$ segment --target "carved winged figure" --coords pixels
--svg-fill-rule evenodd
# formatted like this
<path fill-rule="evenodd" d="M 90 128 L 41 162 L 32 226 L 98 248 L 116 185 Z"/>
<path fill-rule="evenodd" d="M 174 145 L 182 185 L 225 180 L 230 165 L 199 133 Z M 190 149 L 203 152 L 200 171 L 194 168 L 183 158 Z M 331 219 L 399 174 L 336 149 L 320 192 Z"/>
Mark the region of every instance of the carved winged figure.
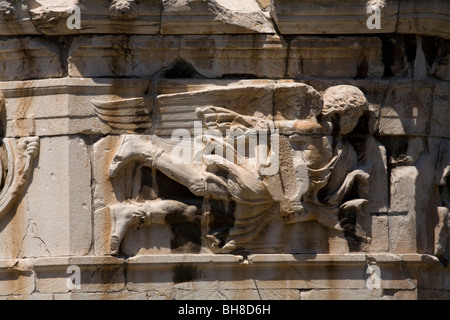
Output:
<path fill-rule="evenodd" d="M 370 176 L 370 166 L 362 167 L 358 160 L 360 156 L 346 137 L 356 126 L 362 114 L 367 110 L 368 103 L 361 90 L 352 86 L 334 86 L 323 92 L 323 99 L 317 91 L 309 87 L 307 92 L 315 97 L 304 100 L 315 102 L 307 116 L 291 119 L 243 115 L 226 108 L 211 106 L 197 108 L 196 113 L 207 129 L 214 129 L 225 135 L 212 137 L 204 136 L 200 137 L 204 144 L 203 150 L 213 150 L 221 152 L 203 153 L 203 162 L 201 166 L 188 163 L 175 164 L 169 151 L 161 146 L 160 138 L 152 135 L 150 142 L 132 134 L 124 136 L 116 156 L 110 167 L 110 178 L 115 179 L 119 172 L 131 171 L 132 182 L 127 184 L 132 190 L 128 192 L 132 200 L 118 208 L 111 206 L 115 222 L 112 243 L 112 252 L 117 253 L 119 245 L 128 224 L 139 219 L 151 219 L 154 214 L 161 216 L 156 221 L 165 221 L 161 217 L 177 210 L 189 221 L 199 220 L 197 208 L 175 200 L 156 198 L 137 203 L 133 199 L 137 199 L 141 186 L 139 174 L 140 168 L 147 167 L 156 170 L 189 189 L 193 195 L 204 198 L 204 203 L 222 201 L 231 205 L 233 218 L 229 225 L 216 229 L 212 228 L 204 238 L 213 252 L 222 253 L 232 252 L 256 238 L 274 217 L 279 213 L 287 224 L 309 221 L 316 221 L 328 228 L 338 229 L 355 236 L 355 220 L 362 207 L 368 200 L 368 180 Z M 308 173 L 307 189 L 299 190 L 295 196 L 282 200 L 271 191 L 269 176 L 260 169 L 268 163 L 253 161 L 246 152 L 252 147 L 248 143 L 244 151 L 236 146 L 236 139 L 246 139 L 261 130 L 265 132 L 278 132 L 288 138 L 295 156 L 306 164 Z M 268 147 L 256 144 L 253 154 L 258 154 L 260 147 L 270 160 L 278 149 L 269 143 Z"/>

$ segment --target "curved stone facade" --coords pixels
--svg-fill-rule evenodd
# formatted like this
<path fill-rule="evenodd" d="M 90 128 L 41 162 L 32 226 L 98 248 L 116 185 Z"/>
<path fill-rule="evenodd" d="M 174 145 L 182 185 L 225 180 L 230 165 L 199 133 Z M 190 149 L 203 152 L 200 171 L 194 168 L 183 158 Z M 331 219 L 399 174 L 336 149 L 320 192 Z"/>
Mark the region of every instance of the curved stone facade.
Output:
<path fill-rule="evenodd" d="M 163 299 L 167 300 L 234 299 L 288 300 L 393 299 L 450 299 L 450 89 L 450 20 L 450 4 L 444 1 L 372 1 L 198 0 L 178 1 L 90 0 L 26 1 L 0 0 L 0 169 L 0 299 Z"/>

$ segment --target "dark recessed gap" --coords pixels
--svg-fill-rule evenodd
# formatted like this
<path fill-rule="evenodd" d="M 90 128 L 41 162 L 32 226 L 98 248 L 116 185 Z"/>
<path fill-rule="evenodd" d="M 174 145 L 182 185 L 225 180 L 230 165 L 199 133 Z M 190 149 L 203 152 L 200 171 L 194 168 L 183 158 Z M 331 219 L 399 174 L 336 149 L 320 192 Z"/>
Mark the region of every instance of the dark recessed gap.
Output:
<path fill-rule="evenodd" d="M 204 78 L 204 77 L 200 75 L 192 65 L 183 60 L 177 60 L 170 68 L 166 70 L 162 73 L 162 77 L 168 79 L 193 79 Z"/>

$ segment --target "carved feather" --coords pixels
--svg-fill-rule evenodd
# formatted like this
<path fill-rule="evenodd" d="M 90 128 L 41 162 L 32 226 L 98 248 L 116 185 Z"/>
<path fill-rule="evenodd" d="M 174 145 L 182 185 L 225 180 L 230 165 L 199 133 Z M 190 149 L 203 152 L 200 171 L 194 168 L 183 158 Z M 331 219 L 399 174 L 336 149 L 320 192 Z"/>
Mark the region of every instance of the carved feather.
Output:
<path fill-rule="evenodd" d="M 104 122 L 114 129 L 131 131 L 149 129 L 151 126 L 151 120 L 149 108 L 147 107 L 143 98 L 132 98 L 128 99 L 125 99 L 109 101 L 98 101 L 92 100 L 91 102 L 94 104 L 96 113 L 100 120 Z"/>

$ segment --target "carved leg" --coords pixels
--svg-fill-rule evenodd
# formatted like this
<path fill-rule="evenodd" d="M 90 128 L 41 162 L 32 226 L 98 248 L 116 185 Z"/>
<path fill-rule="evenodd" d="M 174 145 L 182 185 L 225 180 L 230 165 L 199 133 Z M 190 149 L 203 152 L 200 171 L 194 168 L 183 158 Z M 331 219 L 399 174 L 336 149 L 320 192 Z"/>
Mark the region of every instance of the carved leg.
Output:
<path fill-rule="evenodd" d="M 172 200 L 154 200 L 150 201 L 147 201 L 141 204 L 137 204 L 127 203 L 110 206 L 113 223 L 113 231 L 110 239 L 111 243 L 110 245 L 111 255 L 118 255 L 120 244 L 126 232 L 131 225 L 143 219 L 150 223 L 165 224 L 181 223 L 184 222 L 200 223 L 201 217 L 197 215 L 198 209 L 196 206 L 188 205 L 178 201 Z"/>
<path fill-rule="evenodd" d="M 179 201 L 173 200 L 156 200 L 152 201 L 147 201 L 140 207 L 138 211 L 146 215 L 146 219 L 151 223 L 168 224 L 190 222 L 198 222 L 201 217 L 197 215 L 198 209 L 197 207 L 192 205 L 188 205 Z"/>
<path fill-rule="evenodd" d="M 110 211 L 112 216 L 113 226 L 113 231 L 110 240 L 110 249 L 112 255 L 118 254 L 120 244 L 129 226 L 134 222 L 136 222 L 140 219 L 138 206 L 131 204 L 127 203 L 118 205 L 110 206 Z"/>
<path fill-rule="evenodd" d="M 170 178 L 179 183 L 189 188 L 192 193 L 197 196 L 203 196 L 205 192 L 205 178 L 202 173 L 198 170 L 192 165 L 180 164 L 174 164 L 170 155 L 166 153 L 161 153 L 155 158 L 153 162 L 153 166 L 160 171 Z"/>

